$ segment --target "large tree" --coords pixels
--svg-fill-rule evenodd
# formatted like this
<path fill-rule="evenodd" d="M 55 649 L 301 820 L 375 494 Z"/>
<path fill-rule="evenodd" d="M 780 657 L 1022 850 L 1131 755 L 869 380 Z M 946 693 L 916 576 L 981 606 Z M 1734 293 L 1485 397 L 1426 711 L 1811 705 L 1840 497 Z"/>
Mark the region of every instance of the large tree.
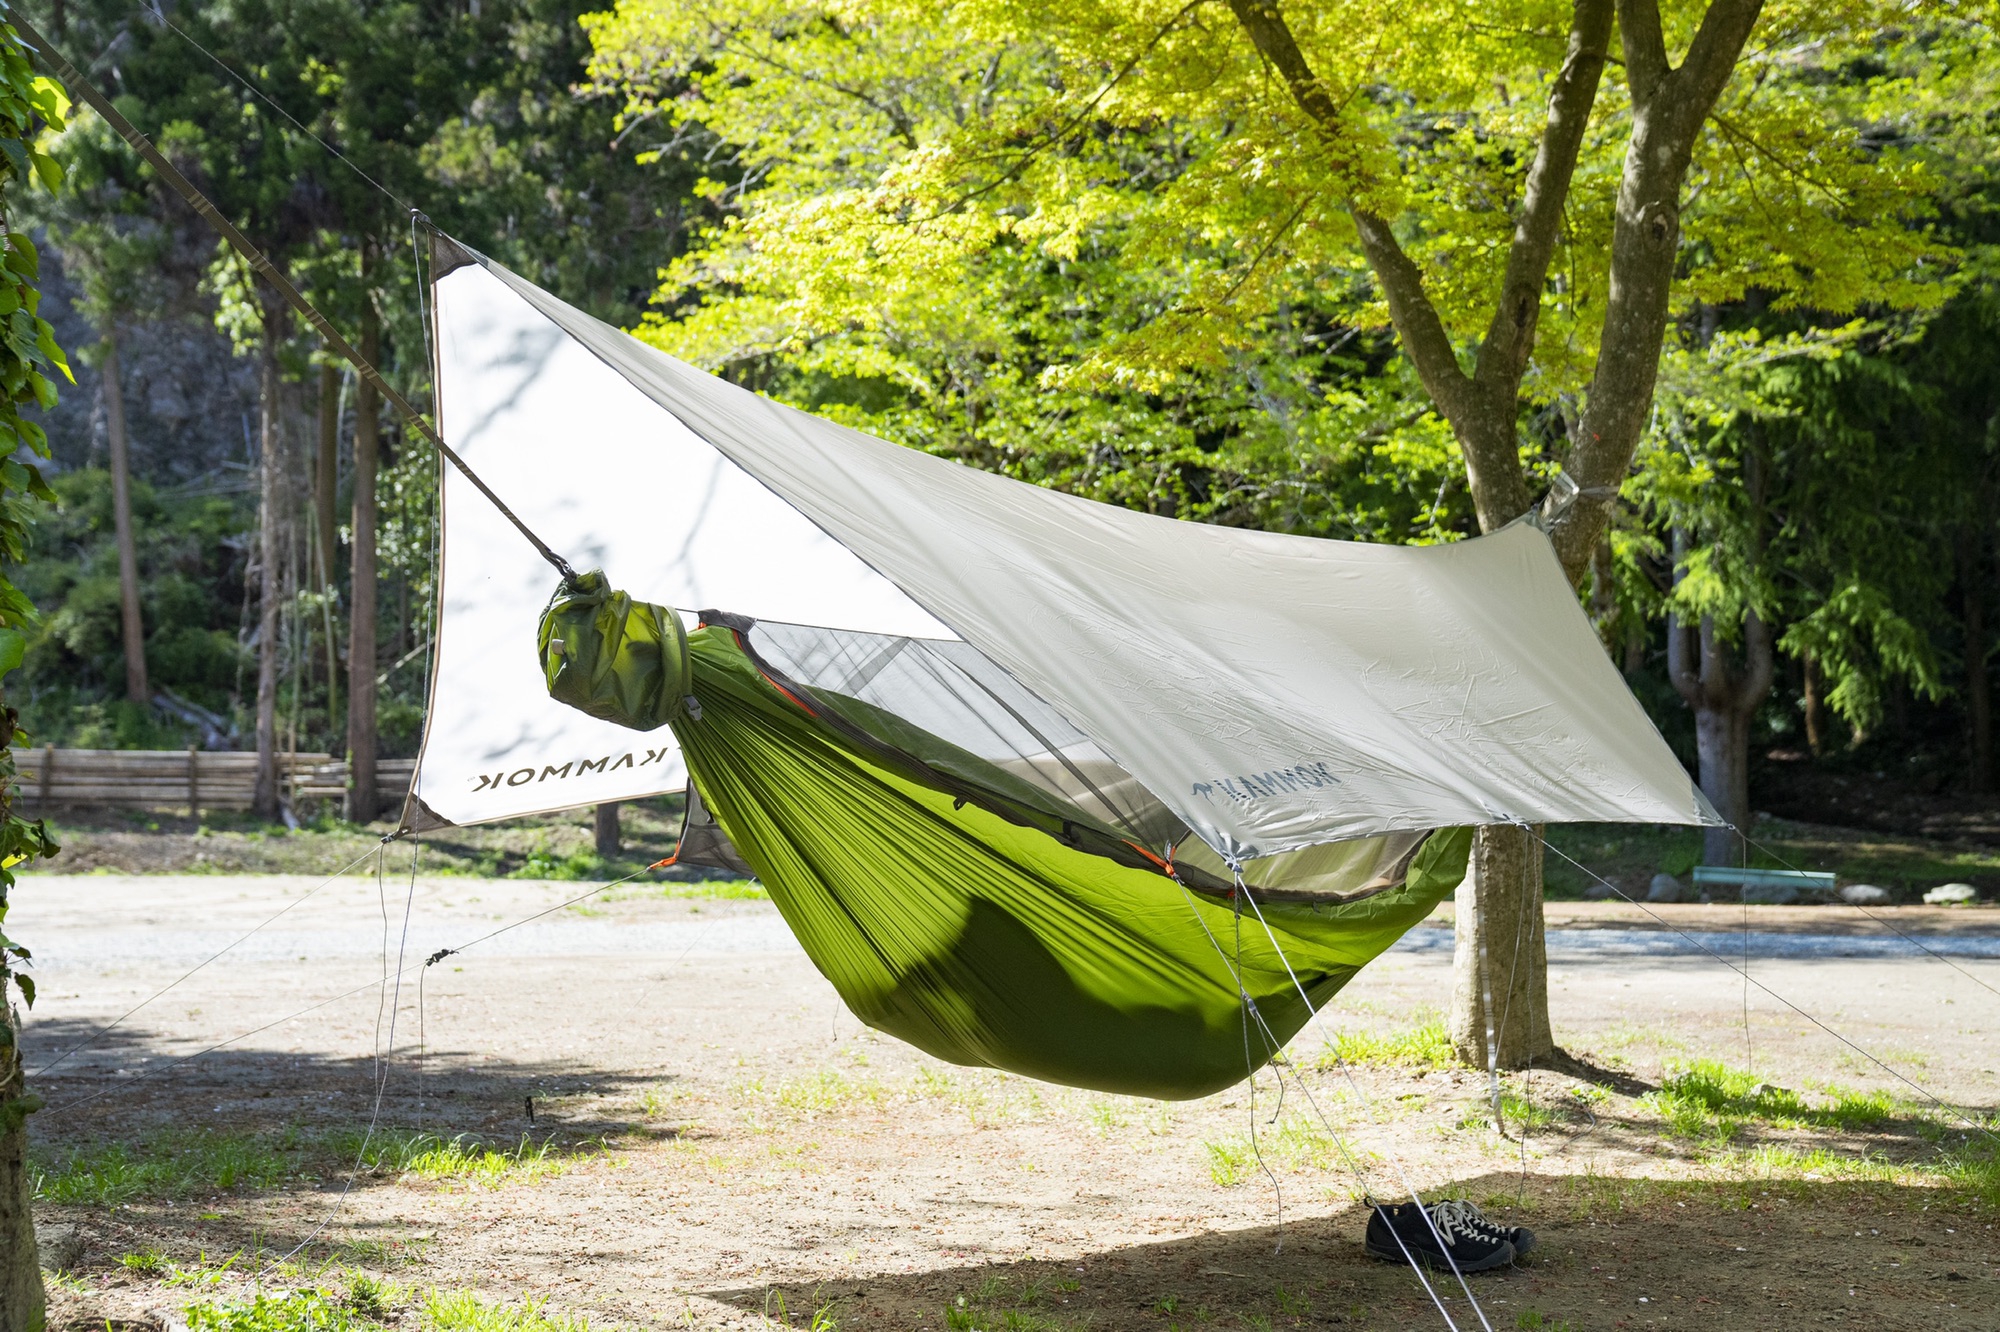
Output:
<path fill-rule="evenodd" d="M 1480 531 L 1518 519 L 1556 481 L 1544 521 L 1573 580 L 1590 567 L 1650 415 L 1657 363 L 1672 321 L 1692 303 L 1763 297 L 1829 308 L 1933 301 L 1945 251 L 1914 227 L 1928 177 L 1826 89 L 1824 72 L 1922 42 L 1904 7 L 1717 0 L 1666 8 L 1641 0 L 1521 0 L 1471 16 L 1460 6 L 1364 0 L 1310 6 L 1239 0 L 907 4 L 900 0 L 629 0 L 595 26 L 599 79 L 626 92 L 634 137 L 669 152 L 697 142 L 719 165 L 707 194 L 718 214 L 702 248 L 671 272 L 662 297 L 676 306 L 648 335 L 761 385 L 925 446 L 1165 512 L 1303 527 L 1344 505 L 1203 511 L 1217 483 L 1255 493 L 1260 453 L 1242 438 L 1276 440 L 1281 486 L 1310 489 L 1345 387 L 1316 357 L 1387 326 L 1429 406 L 1346 420 L 1384 442 L 1436 422 L 1451 453 L 1428 511 L 1394 537 L 1436 540 L 1443 494 L 1461 476 Z M 1504 1065 L 1550 1056 L 1537 836 L 1526 828 L 1482 829 L 1461 906 L 1452 1031 L 1461 1055 L 1484 1063 L 1491 1028 Z M 1861 78 L 1887 107 L 1908 70 L 1885 64 Z M 1118 406 L 1180 412 L 1179 432 Z"/>

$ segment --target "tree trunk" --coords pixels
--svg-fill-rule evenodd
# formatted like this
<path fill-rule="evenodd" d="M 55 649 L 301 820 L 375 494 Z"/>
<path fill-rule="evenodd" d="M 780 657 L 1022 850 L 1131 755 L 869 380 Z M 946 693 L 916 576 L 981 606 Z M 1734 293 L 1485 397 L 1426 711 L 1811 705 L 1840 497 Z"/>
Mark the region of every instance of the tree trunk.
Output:
<path fill-rule="evenodd" d="M 18 1043 L 18 1025 L 5 995 L 0 993 L 0 1332 L 41 1332 L 45 1322 L 45 1299 L 32 1215 L 32 1195 L 26 1158 L 26 1117 L 36 1104 L 25 1089 Z"/>
<path fill-rule="evenodd" d="M 1679 67 L 1670 65 L 1657 5 L 1574 0 L 1564 58 L 1551 84 L 1544 129 L 1524 182 L 1498 298 L 1470 376 L 1459 361 L 1459 347 L 1430 298 L 1422 268 L 1402 247 L 1390 220 L 1369 211 L 1338 90 L 1321 78 L 1300 51 L 1276 0 L 1228 0 L 1239 24 L 1303 112 L 1320 127 L 1330 151 L 1327 187 L 1347 198 L 1358 240 L 1381 290 L 1402 348 L 1460 443 L 1482 531 L 1491 531 L 1521 516 L 1533 499 L 1519 451 L 1520 386 L 1532 360 L 1540 303 L 1567 211 L 1569 189 L 1616 23 L 1633 107 L 1613 229 L 1610 279 L 1592 384 L 1564 466 L 1579 488 L 1575 501 L 1555 517 L 1550 537 L 1574 587 L 1601 538 L 1650 411 L 1678 251 L 1678 204 L 1692 149 L 1754 26 L 1762 0 L 1710 0 Z M 1478 909 L 1460 914 L 1460 930 L 1475 930 L 1478 918 L 1506 919 L 1529 892 L 1539 901 L 1539 855 L 1529 855 L 1530 834 L 1514 828 L 1483 828 L 1474 855 L 1487 869 L 1469 878 Z M 1453 1032 L 1484 1027 L 1484 1013 L 1458 1001 L 1478 991 L 1461 969 L 1454 993 Z M 1529 1047 L 1546 1027 L 1546 1000 L 1536 971 L 1535 1014 L 1510 1020 Z M 1486 955 L 1492 965 L 1496 938 L 1488 937 Z"/>
<path fill-rule="evenodd" d="M 1538 833 L 1509 825 L 1478 828 L 1467 876 L 1457 889 L 1454 976 L 1449 1032 L 1456 1055 L 1469 1066 L 1487 1067 L 1489 1050 L 1489 1015 L 1485 1000 L 1491 995 L 1490 1038 L 1497 1068 L 1512 1069 L 1548 1064 L 1555 1055 L 1547 1002 L 1547 963 L 1542 906 L 1543 850 Z"/>
<path fill-rule="evenodd" d="M 607 859 L 617 855 L 621 849 L 621 836 L 619 806 L 618 802 L 599 803 L 595 808 L 595 848 L 597 856 Z"/>
<path fill-rule="evenodd" d="M 1987 658 L 1987 636 L 1984 624 L 1986 585 L 1981 566 L 1979 542 L 1969 541 L 1962 546 L 1960 580 L 1963 593 L 1963 616 L 1969 751 L 1968 789 L 1981 794 L 1991 788 L 1993 770 L 1991 690 Z"/>
<path fill-rule="evenodd" d="M 1706 827 L 1703 832 L 1703 864 L 1728 865 L 1738 863 L 1738 839 L 1734 830 L 1749 827 L 1748 767 L 1749 713 L 1727 705 L 1708 706 L 1697 704 L 1694 710 L 1700 788 L 1730 827 Z"/>
<path fill-rule="evenodd" d="M 319 390 L 319 434 L 314 483 L 317 568 L 315 572 L 316 586 L 321 595 L 321 624 L 326 652 L 327 721 L 330 729 L 338 719 L 339 654 L 334 605 L 337 593 L 338 534 L 337 529 L 338 456 L 342 374 L 330 364 L 321 367 Z"/>
<path fill-rule="evenodd" d="M 279 618 L 282 593 L 281 532 L 283 513 L 279 452 L 279 404 L 276 342 L 278 334 L 276 313 L 268 313 L 260 367 L 260 444 L 259 643 L 255 722 L 256 766 L 253 793 L 253 813 L 260 818 L 275 819 L 280 811 L 276 746 L 276 713 L 279 654 Z"/>
<path fill-rule="evenodd" d="M 377 748 L 376 725 L 377 618 L 376 482 L 379 457 L 379 401 L 375 391 L 363 376 L 357 386 L 352 497 L 352 556 L 348 661 L 349 699 L 347 737 L 350 777 L 347 817 L 354 822 L 371 822 L 381 810 L 376 768 Z M 379 360 L 379 326 L 372 302 L 363 304 L 360 351 L 372 365 Z"/>
<path fill-rule="evenodd" d="M 1700 789 L 1729 826 L 1704 828 L 1703 864 L 1730 865 L 1738 862 L 1738 830 L 1748 829 L 1751 818 L 1748 784 L 1750 726 L 1756 711 L 1771 687 L 1774 665 L 1770 632 L 1753 612 L 1744 616 L 1742 659 L 1738 663 L 1708 617 L 1697 628 L 1681 625 L 1676 617 L 1668 617 L 1669 675 L 1678 693 L 1695 714 Z"/>
<path fill-rule="evenodd" d="M 315 587 L 324 593 L 334 586 L 337 555 L 337 456 L 339 432 L 339 398 L 340 376 L 336 368 L 329 364 L 320 367 L 318 403 L 318 446 L 315 459 L 314 496 L 316 553 Z"/>
<path fill-rule="evenodd" d="M 102 378 L 105 401 L 115 532 L 120 584 L 121 622 L 128 699 L 142 706 L 149 706 L 151 699 L 146 660 L 136 557 L 135 537 L 131 513 L 129 453 L 116 334 L 108 330 L 104 339 Z"/>
<path fill-rule="evenodd" d="M 1816 659 L 1808 652 L 1802 659 L 1802 684 L 1804 723 L 1808 748 L 1815 760 L 1823 756 L 1826 735 L 1824 701 L 1821 690 L 1821 680 Z"/>

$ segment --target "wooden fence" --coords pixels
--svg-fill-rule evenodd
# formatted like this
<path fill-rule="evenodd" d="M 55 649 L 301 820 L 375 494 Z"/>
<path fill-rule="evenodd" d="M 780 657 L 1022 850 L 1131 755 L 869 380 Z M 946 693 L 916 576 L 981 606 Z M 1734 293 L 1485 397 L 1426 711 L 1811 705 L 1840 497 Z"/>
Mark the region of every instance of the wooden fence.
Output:
<path fill-rule="evenodd" d="M 192 815 L 202 810 L 250 810 L 258 756 L 245 752 L 89 750 L 46 748 L 16 751 L 22 802 L 39 807 L 63 804 L 187 809 Z M 339 799 L 347 788 L 348 764 L 325 753 L 278 754 L 280 795 L 295 806 L 302 800 Z M 386 798 L 408 791 L 416 763 L 410 759 L 384 759 L 377 762 L 378 786 Z"/>

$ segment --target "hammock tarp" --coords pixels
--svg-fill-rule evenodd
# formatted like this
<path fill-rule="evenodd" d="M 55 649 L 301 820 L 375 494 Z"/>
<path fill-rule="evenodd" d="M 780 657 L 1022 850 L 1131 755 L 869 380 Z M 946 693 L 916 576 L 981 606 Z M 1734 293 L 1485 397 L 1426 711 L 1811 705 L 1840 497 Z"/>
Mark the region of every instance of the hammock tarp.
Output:
<path fill-rule="evenodd" d="M 433 265 L 440 433 L 514 511 L 508 518 L 454 471 L 442 476 L 438 627 L 425 736 L 403 826 L 465 824 L 685 790 L 687 815 L 677 859 L 760 877 L 814 962 L 862 1019 L 943 1058 L 1084 1086 L 1176 1098 L 1226 1086 L 1296 1033 L 1309 1015 L 1283 964 L 1289 958 L 1316 1006 L 1413 925 L 1463 876 L 1471 824 L 1700 823 L 1716 817 L 1606 655 L 1544 532 L 1526 522 L 1468 541 L 1405 548 L 1207 525 L 1092 502 L 893 444 L 732 385 L 588 316 L 481 255 L 438 237 Z M 609 570 L 644 601 L 555 575 L 513 526 L 516 518 L 572 560 Z M 541 660 L 521 650 L 523 623 L 546 606 Z"/>
<path fill-rule="evenodd" d="M 611 593 L 594 573 L 544 614 L 540 643 L 550 694 L 597 717 L 642 731 L 671 726 L 702 802 L 764 885 L 810 958 L 860 1020 L 944 1060 L 1105 1091 L 1172 1099 L 1201 1096 L 1241 1080 L 1310 1020 L 1293 975 L 1317 1008 L 1435 907 L 1464 876 L 1471 830 L 1449 829 L 1425 839 L 1393 881 L 1345 900 L 1248 902 L 1197 869 L 1170 874 L 1162 862 L 1083 810 L 869 704 L 771 674 L 737 623 L 711 623 L 686 634 L 675 612 Z"/>

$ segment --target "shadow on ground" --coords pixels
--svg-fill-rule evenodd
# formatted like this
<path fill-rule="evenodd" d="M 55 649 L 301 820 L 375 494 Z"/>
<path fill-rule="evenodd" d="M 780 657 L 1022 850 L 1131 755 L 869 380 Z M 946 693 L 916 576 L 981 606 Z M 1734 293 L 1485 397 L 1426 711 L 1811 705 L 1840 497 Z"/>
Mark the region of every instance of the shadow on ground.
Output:
<path fill-rule="evenodd" d="M 1989 1329 L 2000 1294 L 2000 1236 L 1992 1217 L 1942 1190 L 1850 1183 L 1697 1184 L 1582 1177 L 1492 1174 L 1455 1181 L 1431 1195 L 1474 1198 L 1501 1220 L 1534 1226 L 1540 1243 L 1517 1267 L 1467 1279 L 1492 1329 L 1657 1327 Z M 705 1296 L 783 1326 L 869 1330 L 1056 1332 L 1067 1329 L 1274 1328 L 1328 1325 L 1477 1328 L 1482 1320 L 1449 1272 L 1420 1279 L 1409 1267 L 1371 1260 L 1360 1247 L 1366 1208 L 1345 1206 L 1276 1226 L 1113 1248 L 1068 1261 L 1006 1260 L 866 1280 L 714 1290 Z"/>
<path fill-rule="evenodd" d="M 639 1112 L 638 1097 L 676 1080 L 664 1071 L 603 1068 L 581 1057 L 556 1061 L 524 1061 L 462 1048 L 400 1049 L 392 1062 L 231 1045 L 190 1058 L 164 1053 L 161 1035 L 135 1023 L 97 1038 L 90 1023 L 47 1020 L 30 1027 L 23 1045 L 32 1085 L 45 1103 L 33 1121 L 33 1140 L 44 1154 L 71 1152 L 110 1142 L 140 1142 L 165 1134 L 239 1135 L 269 1140 L 287 1135 L 317 1140 L 363 1133 L 370 1124 L 401 1133 L 422 1131 L 446 1139 L 460 1135 L 487 1143 L 550 1142 L 557 1150 L 614 1136 L 651 1133 Z M 45 1072 L 51 1062 L 88 1039 L 88 1048 Z"/>

